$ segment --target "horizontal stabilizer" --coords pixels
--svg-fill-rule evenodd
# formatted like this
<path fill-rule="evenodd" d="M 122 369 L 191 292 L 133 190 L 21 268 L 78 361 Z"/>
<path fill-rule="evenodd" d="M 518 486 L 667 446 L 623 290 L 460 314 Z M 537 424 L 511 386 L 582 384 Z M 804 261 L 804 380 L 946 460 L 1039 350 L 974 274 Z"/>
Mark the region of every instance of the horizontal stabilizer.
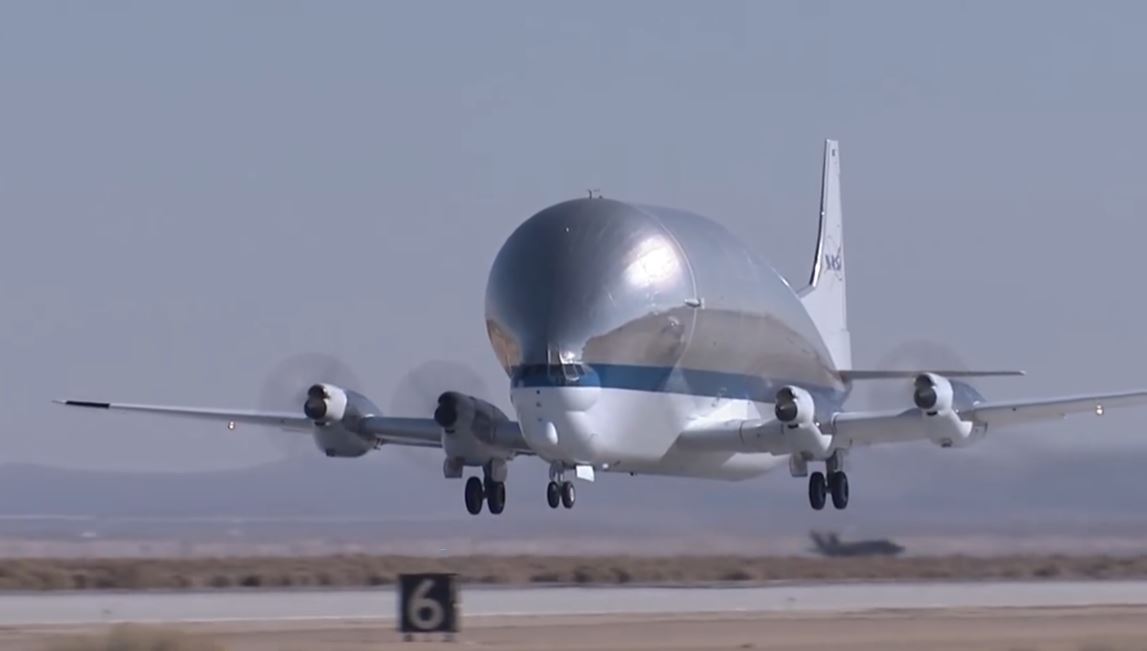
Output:
<path fill-rule="evenodd" d="M 911 379 L 923 373 L 931 373 L 949 378 L 997 377 L 1006 376 L 1022 376 L 1026 373 L 1021 370 L 951 370 L 920 369 L 916 370 L 843 370 L 837 371 L 843 381 L 901 379 Z"/>

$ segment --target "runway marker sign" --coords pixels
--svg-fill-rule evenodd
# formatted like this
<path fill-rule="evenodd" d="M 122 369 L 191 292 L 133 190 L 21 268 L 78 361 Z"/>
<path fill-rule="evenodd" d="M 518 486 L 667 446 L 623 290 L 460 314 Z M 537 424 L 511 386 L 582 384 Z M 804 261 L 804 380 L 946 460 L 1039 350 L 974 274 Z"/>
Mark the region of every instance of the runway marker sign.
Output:
<path fill-rule="evenodd" d="M 410 640 L 414 634 L 438 633 L 453 634 L 458 630 L 456 594 L 456 575 L 447 573 L 433 573 L 429 574 L 403 574 L 399 576 L 399 589 L 398 612 L 399 631 L 405 635 L 405 639 Z"/>

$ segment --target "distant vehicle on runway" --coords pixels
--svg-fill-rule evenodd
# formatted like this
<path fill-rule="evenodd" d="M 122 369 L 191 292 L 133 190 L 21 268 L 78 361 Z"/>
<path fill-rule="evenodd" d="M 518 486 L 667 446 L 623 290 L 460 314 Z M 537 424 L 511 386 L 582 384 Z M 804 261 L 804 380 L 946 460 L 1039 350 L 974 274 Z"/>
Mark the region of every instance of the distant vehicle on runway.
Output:
<path fill-rule="evenodd" d="M 906 548 L 887 539 L 864 540 L 849 542 L 842 542 L 837 533 L 833 532 L 824 533 L 816 531 L 811 531 L 810 536 L 814 543 L 814 551 L 829 557 L 878 556 L 887 556 L 898 555 Z"/>
<path fill-rule="evenodd" d="M 331 457 L 358 457 L 380 447 L 417 446 L 442 449 L 444 477 L 460 480 L 470 467 L 482 471 L 465 482 L 464 501 L 469 513 L 503 513 L 508 462 L 518 456 L 535 456 L 550 466 L 545 495 L 551 508 L 575 505 L 574 478 L 592 481 L 598 472 L 740 480 L 786 465 L 792 477 L 806 477 L 811 508 L 846 508 L 850 493 L 844 458 L 853 446 L 928 441 L 944 448 L 967 446 L 1007 426 L 1147 403 L 1147 390 L 1026 400 L 987 401 L 965 379 L 979 376 L 1023 374 L 1017 371 L 965 371 L 932 368 L 860 369 L 853 366 L 846 308 L 846 273 L 838 143 L 829 139 L 824 148 L 818 235 L 807 285 L 792 284 L 746 244 L 715 221 L 681 210 L 603 198 L 597 193 L 544 208 L 517 227 L 498 251 L 486 284 L 484 325 L 494 353 L 505 372 L 515 421 L 482 397 L 467 393 L 456 373 L 438 397 L 415 414 L 387 415 L 365 396 L 328 375 L 301 382 L 297 408 L 285 411 L 229 409 L 63 400 L 68 406 L 169 415 L 270 426 L 310 434 L 319 450 Z M 301 296 L 336 322 L 359 312 L 339 310 L 337 305 L 372 301 L 401 311 L 372 278 L 345 277 L 323 265 L 329 259 L 337 269 L 339 237 L 357 236 L 319 230 L 295 251 L 284 252 L 330 277 L 325 297 Z M 976 288 L 961 284 L 961 271 L 927 264 L 905 271 L 929 278 L 928 292 L 902 298 L 905 309 L 928 310 L 938 304 L 954 304 L 989 321 L 1018 318 L 980 305 Z M 852 411 L 844 406 L 855 381 L 902 380 L 905 406 L 883 411 Z M 884 243 L 926 249 L 954 245 L 946 235 L 960 224 L 936 221 L 926 204 L 911 206 L 921 219 L 931 220 L 926 241 Z M 776 247 L 793 247 L 794 228 L 769 233 Z M 1041 283 L 1040 275 L 1018 265 L 1019 283 Z M 927 167 L 937 154 L 923 141 L 917 163 Z M 1012 244 L 1018 256 L 1039 237 L 1034 225 L 1032 237 Z M 1065 295 L 1065 309 L 1104 309 L 1084 301 L 1074 305 Z M 471 303 L 462 296 L 435 296 L 458 307 Z M 389 282 L 417 282 L 417 268 Z M 363 493 L 330 499 L 375 499 L 366 486 Z M 886 312 L 880 316 L 890 328 L 900 315 Z M 968 264 L 975 264 L 979 249 L 963 251 Z M 476 321 L 471 314 L 458 313 L 459 324 Z M 445 268 L 444 260 L 431 258 L 426 265 Z M 395 487 L 398 496 L 414 487 Z"/>

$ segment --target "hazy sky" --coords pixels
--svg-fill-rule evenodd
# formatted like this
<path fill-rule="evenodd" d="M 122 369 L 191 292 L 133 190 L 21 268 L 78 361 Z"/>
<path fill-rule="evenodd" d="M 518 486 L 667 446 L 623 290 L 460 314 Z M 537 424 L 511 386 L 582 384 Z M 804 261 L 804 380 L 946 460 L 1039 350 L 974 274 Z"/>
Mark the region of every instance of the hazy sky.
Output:
<path fill-rule="evenodd" d="M 949 342 L 975 367 L 1024 367 L 1031 377 L 986 384 L 992 395 L 1015 397 L 1147 386 L 1147 311 L 1139 285 L 1147 206 L 1142 150 L 1146 142 L 1147 6 L 1139 3 L 509 2 L 25 2 L 0 3 L 0 372 L 0 459 L 85 467 L 195 469 L 251 464 L 276 457 L 267 434 L 178 421 L 69 412 L 48 403 L 54 397 L 255 407 L 266 373 L 285 356 L 306 351 L 330 352 L 351 363 L 378 404 L 387 405 L 399 377 L 425 358 L 459 360 L 479 370 L 505 406 L 505 382 L 485 339 L 482 310 L 486 274 L 500 244 L 518 223 L 545 206 L 600 187 L 606 196 L 687 208 L 716 218 L 760 251 L 799 286 L 812 259 L 822 139 L 841 140 L 853 348 L 857 366 L 875 366 L 896 343 L 915 338 Z M 1142 410 L 997 436 L 972 454 L 1021 454 L 1027 445 L 1079 450 L 1103 444 L 1147 455 Z"/>

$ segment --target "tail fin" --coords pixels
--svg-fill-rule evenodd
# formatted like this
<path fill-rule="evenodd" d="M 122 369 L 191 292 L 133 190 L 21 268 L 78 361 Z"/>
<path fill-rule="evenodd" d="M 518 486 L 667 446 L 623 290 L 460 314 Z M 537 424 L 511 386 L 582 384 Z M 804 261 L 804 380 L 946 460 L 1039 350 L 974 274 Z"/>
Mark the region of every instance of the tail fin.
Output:
<path fill-rule="evenodd" d="M 823 164 L 819 228 L 816 254 L 809 284 L 801 293 L 801 300 L 821 335 L 836 367 L 840 369 L 848 369 L 852 367 L 850 336 L 847 325 L 846 292 L 846 279 L 840 186 L 839 143 L 834 140 L 826 140 Z"/>

